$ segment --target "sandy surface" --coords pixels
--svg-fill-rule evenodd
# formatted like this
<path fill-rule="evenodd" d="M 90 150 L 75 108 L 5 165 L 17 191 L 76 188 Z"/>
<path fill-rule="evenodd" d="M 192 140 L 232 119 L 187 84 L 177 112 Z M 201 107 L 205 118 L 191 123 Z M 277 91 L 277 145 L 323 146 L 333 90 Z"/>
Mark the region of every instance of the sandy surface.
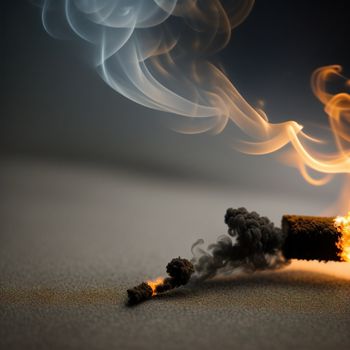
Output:
<path fill-rule="evenodd" d="M 243 205 L 269 216 L 277 223 L 283 213 L 298 213 L 317 214 L 319 204 L 303 199 L 300 208 L 300 198 L 290 198 L 286 204 L 280 195 L 253 194 L 241 189 L 227 189 L 146 177 L 118 170 L 39 162 L 3 159 L 0 163 L 0 233 L 0 349 L 7 349 L 214 349 L 234 348 L 245 349 L 323 349 L 350 348 L 350 271 L 348 264 L 338 263 L 333 264 L 294 262 L 287 268 L 278 272 L 271 272 L 217 279 L 198 286 L 188 286 L 132 308 L 125 306 L 125 289 L 147 278 L 163 275 L 165 263 L 175 256 L 190 257 L 190 245 L 200 237 L 209 243 L 226 230 L 222 220 L 226 207 Z"/>

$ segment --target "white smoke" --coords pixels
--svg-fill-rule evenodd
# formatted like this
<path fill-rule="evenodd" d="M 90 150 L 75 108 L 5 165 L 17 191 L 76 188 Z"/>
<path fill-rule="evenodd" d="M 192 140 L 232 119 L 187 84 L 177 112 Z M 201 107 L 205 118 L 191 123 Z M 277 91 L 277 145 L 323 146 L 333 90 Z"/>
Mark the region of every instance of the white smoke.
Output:
<path fill-rule="evenodd" d="M 274 129 L 262 131 L 262 124 L 267 124 L 267 119 L 262 111 L 257 111 L 248 104 L 221 70 L 207 59 L 214 53 L 222 49 L 229 41 L 232 29 L 244 20 L 252 8 L 253 1 L 238 0 L 229 2 L 229 6 L 224 7 L 222 1 L 214 0 L 52 0 L 45 0 L 42 4 L 42 21 L 47 32 L 54 37 L 59 36 L 58 18 L 76 35 L 96 46 L 98 54 L 96 66 L 101 76 L 108 85 L 116 91 L 131 100 L 147 107 L 188 117 L 211 118 L 211 124 L 205 130 L 211 129 L 215 132 L 221 132 L 231 118 L 245 133 L 254 138 L 279 139 L 276 147 L 280 148 L 288 142 L 285 125 L 274 125 Z M 296 133 L 302 128 L 294 122 L 289 122 Z"/>

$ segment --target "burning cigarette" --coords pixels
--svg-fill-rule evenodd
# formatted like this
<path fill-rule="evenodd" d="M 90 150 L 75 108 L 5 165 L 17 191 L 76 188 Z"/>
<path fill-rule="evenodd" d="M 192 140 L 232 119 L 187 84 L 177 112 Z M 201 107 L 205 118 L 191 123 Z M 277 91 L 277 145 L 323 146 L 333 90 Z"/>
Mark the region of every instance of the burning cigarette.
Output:
<path fill-rule="evenodd" d="M 151 298 L 156 295 L 187 284 L 194 272 L 197 279 L 204 280 L 215 276 L 223 272 L 231 272 L 236 269 L 252 272 L 258 270 L 275 269 L 285 266 L 292 259 L 328 261 L 350 261 L 350 213 L 344 217 L 323 217 L 288 215 L 284 215 L 282 219 L 282 229 L 276 228 L 272 222 L 266 217 L 262 217 L 255 212 L 249 212 L 244 208 L 228 209 L 225 216 L 225 221 L 228 226 L 228 235 L 236 238 L 234 242 L 227 236 L 221 236 L 216 243 L 212 244 L 208 247 L 209 253 L 197 247 L 204 241 L 200 240 L 193 245 L 192 250 L 194 256 L 191 261 L 180 258 L 173 259 L 167 266 L 168 278 L 159 278 L 153 281 L 144 282 L 128 291 L 128 304 L 132 305 Z"/>

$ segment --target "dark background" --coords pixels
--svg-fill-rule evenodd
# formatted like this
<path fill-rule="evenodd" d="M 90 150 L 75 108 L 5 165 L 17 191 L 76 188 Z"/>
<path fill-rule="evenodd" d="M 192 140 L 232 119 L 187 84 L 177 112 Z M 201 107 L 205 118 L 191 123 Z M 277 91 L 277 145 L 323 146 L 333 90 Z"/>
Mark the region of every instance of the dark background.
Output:
<path fill-rule="evenodd" d="M 93 49 L 79 40 L 62 41 L 51 38 L 44 30 L 41 23 L 40 10 L 28 1 L 3 1 L 1 13 L 1 56 L 0 151 L 3 156 L 33 156 L 65 160 L 97 162 L 154 174 L 229 185 L 250 186 L 280 191 L 288 187 L 291 192 L 299 191 L 320 194 L 335 192 L 333 186 L 317 190 L 305 183 L 294 169 L 287 168 L 274 160 L 274 156 L 254 157 L 239 154 L 229 146 L 230 135 L 234 134 L 233 127 L 229 127 L 222 135 L 215 137 L 206 134 L 193 136 L 177 134 L 168 127 L 174 117 L 161 112 L 149 110 L 119 96 L 102 81 L 88 62 Z M 345 74 L 350 71 L 348 46 L 350 13 L 350 2 L 345 0 L 329 1 L 267 1 L 257 0 L 252 12 L 245 22 L 237 28 L 229 45 L 221 54 L 221 60 L 236 86 L 252 105 L 257 105 L 259 99 L 265 101 L 265 108 L 272 122 L 276 122 L 291 119 L 305 125 L 306 132 L 317 136 L 318 128 L 315 124 L 328 125 L 321 105 L 312 94 L 309 81 L 313 70 L 323 65 L 334 64 L 343 64 Z M 290 181 L 280 181 L 288 176 Z M 259 179 L 255 174 L 259 168 Z"/>

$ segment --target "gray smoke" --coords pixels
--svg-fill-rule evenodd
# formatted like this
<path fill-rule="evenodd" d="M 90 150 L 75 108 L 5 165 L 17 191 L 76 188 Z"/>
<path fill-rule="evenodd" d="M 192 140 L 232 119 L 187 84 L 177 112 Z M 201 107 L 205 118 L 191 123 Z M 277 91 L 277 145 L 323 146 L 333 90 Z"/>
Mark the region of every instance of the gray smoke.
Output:
<path fill-rule="evenodd" d="M 285 237 L 281 229 L 275 227 L 273 223 L 266 217 L 261 217 L 257 212 L 249 212 L 244 208 L 233 209 L 231 208 L 227 210 L 225 217 L 225 222 L 228 226 L 228 235 L 223 235 L 219 237 L 216 243 L 209 245 L 207 250 L 203 250 L 200 246 L 205 242 L 201 239 L 194 243 L 191 250 L 193 255 L 192 262 L 195 269 L 195 279 L 202 280 L 211 278 L 219 274 L 231 273 L 235 271 L 253 272 L 257 270 L 276 269 L 284 266 L 289 263 L 283 256 L 281 249 Z"/>

